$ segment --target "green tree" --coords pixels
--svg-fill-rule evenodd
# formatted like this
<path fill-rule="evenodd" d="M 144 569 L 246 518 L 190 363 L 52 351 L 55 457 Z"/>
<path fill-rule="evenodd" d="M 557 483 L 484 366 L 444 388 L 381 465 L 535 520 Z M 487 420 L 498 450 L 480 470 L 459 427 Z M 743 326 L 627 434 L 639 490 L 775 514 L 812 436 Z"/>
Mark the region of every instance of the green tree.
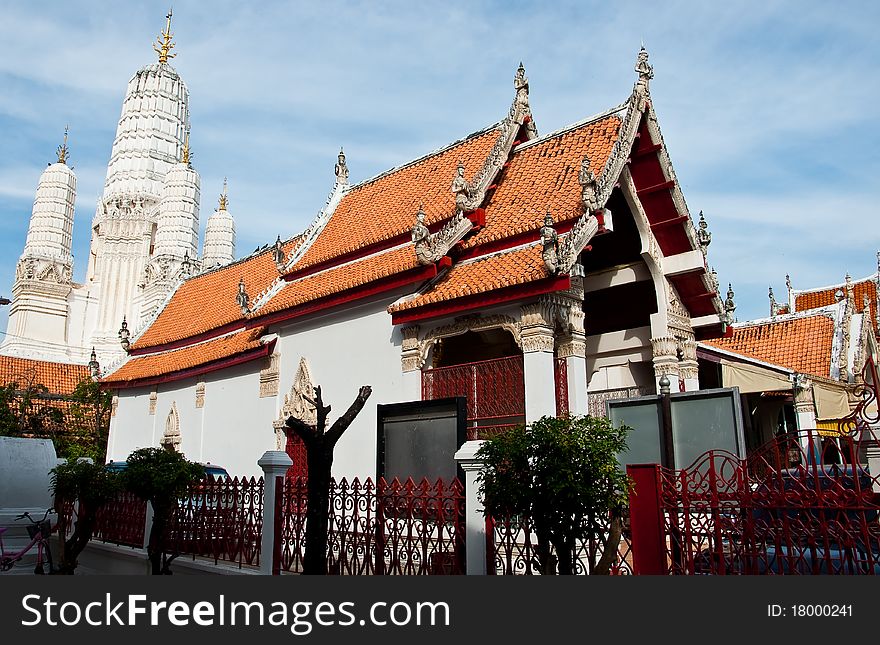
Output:
<path fill-rule="evenodd" d="M 63 463 L 51 470 L 51 491 L 55 498 L 55 509 L 59 516 L 58 539 L 60 547 L 60 556 L 57 574 L 73 574 L 78 564 L 78 558 L 91 539 L 95 526 L 98 510 L 111 499 L 119 488 L 118 475 L 106 469 L 102 463 L 91 463 L 85 460 Z M 67 526 L 63 524 L 65 516 L 64 507 L 71 504 L 75 515 L 73 532 L 67 537 Z"/>
<path fill-rule="evenodd" d="M 112 393 L 101 389 L 100 383 L 87 377 L 80 381 L 68 399 L 70 403 L 64 423 L 64 431 L 56 435 L 56 449 L 59 455 L 71 459 L 82 457 L 88 457 L 101 464 L 106 461 L 106 450 L 109 431 Z"/>
<path fill-rule="evenodd" d="M 190 485 L 196 482 L 205 476 L 204 466 L 188 460 L 180 453 L 162 448 L 143 448 L 134 451 L 127 457 L 127 468 L 121 473 L 123 488 L 151 503 L 153 510 L 153 519 L 148 542 L 148 553 L 153 575 L 170 574 L 169 567 L 175 556 L 167 557 L 166 537 L 170 521 L 177 505 L 177 500 L 185 495 Z"/>
<path fill-rule="evenodd" d="M 485 461 L 486 467 L 480 478 L 485 514 L 497 517 L 530 517 L 538 543 L 536 550 L 542 572 L 549 574 L 557 573 L 550 546 L 555 550 L 559 574 L 573 574 L 577 542 L 592 538 L 602 545 L 602 556 L 588 563 L 591 574 L 608 574 L 615 559 L 622 531 L 622 521 L 630 483 L 618 464 L 617 455 L 626 448 L 627 426 L 616 428 L 605 418 L 582 416 L 555 418 L 545 416 L 529 425 L 494 436 L 483 444 L 477 454 Z"/>

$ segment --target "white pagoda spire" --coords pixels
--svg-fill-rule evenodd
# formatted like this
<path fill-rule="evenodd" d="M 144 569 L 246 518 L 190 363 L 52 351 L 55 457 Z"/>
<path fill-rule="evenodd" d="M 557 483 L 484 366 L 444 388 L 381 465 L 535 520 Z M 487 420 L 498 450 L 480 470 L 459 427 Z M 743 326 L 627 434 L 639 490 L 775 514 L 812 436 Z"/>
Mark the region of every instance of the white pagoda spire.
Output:
<path fill-rule="evenodd" d="M 198 248 L 200 178 L 198 173 L 190 164 L 189 137 L 187 133 L 181 161 L 170 169 L 165 177 L 162 196 L 159 206 L 154 251 L 154 257 L 165 256 L 197 258 Z"/>
<path fill-rule="evenodd" d="M 189 129 L 188 89 L 168 60 L 172 57 L 170 11 L 157 46 L 159 61 L 141 68 L 129 82 L 111 153 L 103 194 L 94 220 L 87 283 L 98 299 L 97 315 L 89 345 L 95 345 L 100 356 L 106 361 L 111 353 L 119 353 L 118 331 L 121 320 L 137 321 L 141 319 L 144 294 L 140 288 L 149 262 L 155 255 L 161 201 L 167 185 L 166 176 L 179 163 L 184 147 L 184 135 Z M 188 190 L 192 193 L 192 177 L 187 177 L 171 191 L 179 197 Z M 194 196 L 190 193 L 188 208 L 192 211 Z"/>
<path fill-rule="evenodd" d="M 202 265 L 205 269 L 220 265 L 227 264 L 234 259 L 235 251 L 235 226 L 233 218 L 228 210 L 227 184 L 225 178 L 223 192 L 220 197 L 218 208 L 207 220 L 203 250 Z"/>
<path fill-rule="evenodd" d="M 172 167 L 165 176 L 155 229 L 155 240 L 153 254 L 145 269 L 143 279 L 140 285 L 143 291 L 140 312 L 141 323 L 145 322 L 174 287 L 181 281 L 197 272 L 199 264 L 197 257 L 198 245 L 200 178 L 190 162 L 189 134 L 187 134 L 180 162 Z"/>
<path fill-rule="evenodd" d="M 58 160 L 43 171 L 38 182 L 25 247 L 17 265 L 6 336 L 2 348 L 3 354 L 26 356 L 51 360 L 65 360 L 70 358 L 67 343 L 68 296 L 73 288 L 71 283 L 73 260 L 71 251 L 76 185 L 76 176 L 68 165 L 67 128 L 63 143 L 58 149 Z"/>

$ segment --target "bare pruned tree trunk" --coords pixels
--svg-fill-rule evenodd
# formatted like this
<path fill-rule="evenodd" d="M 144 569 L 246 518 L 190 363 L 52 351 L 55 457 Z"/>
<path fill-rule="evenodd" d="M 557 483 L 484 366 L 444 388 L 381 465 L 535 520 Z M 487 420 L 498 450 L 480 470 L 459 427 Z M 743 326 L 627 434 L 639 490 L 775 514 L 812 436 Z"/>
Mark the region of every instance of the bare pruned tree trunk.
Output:
<path fill-rule="evenodd" d="M 294 417 L 289 417 L 286 422 L 287 428 L 301 438 L 306 448 L 308 471 L 305 549 L 303 565 L 303 574 L 327 575 L 327 552 L 329 509 L 329 492 L 334 449 L 337 442 L 364 406 L 372 391 L 370 386 L 366 385 L 361 387 L 357 396 L 346 412 L 333 423 L 329 430 L 325 430 L 330 406 L 324 406 L 320 386 L 314 387 L 317 422 L 314 427 Z"/>

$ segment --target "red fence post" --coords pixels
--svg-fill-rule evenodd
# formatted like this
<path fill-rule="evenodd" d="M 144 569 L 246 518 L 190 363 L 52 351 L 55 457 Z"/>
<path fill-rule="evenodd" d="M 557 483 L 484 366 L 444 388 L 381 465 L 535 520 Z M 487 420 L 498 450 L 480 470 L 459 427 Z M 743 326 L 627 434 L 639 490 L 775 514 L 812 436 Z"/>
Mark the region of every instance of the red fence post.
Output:
<path fill-rule="evenodd" d="M 667 563 L 663 514 L 660 491 L 660 466 L 656 464 L 627 465 L 626 470 L 633 483 L 633 489 L 629 496 L 632 539 L 633 573 L 637 575 L 665 575 L 667 571 Z"/>

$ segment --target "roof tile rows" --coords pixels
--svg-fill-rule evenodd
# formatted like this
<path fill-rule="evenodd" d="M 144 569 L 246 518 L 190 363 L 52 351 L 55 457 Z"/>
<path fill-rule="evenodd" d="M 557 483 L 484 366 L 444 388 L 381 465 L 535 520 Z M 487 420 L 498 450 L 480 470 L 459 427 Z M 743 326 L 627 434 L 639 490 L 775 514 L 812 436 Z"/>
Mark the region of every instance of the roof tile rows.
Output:
<path fill-rule="evenodd" d="M 528 283 L 548 276 L 543 262 L 541 245 L 536 244 L 509 252 L 488 256 L 454 266 L 430 291 L 413 299 L 405 300 L 389 307 L 389 311 L 393 312 L 409 310 L 428 304 L 447 301 L 500 289 L 514 285 Z"/>
<path fill-rule="evenodd" d="M 829 378 L 831 369 L 832 342 L 835 324 L 833 319 L 823 314 L 777 320 L 741 326 L 734 326 L 732 336 L 702 341 L 707 344 L 752 358 L 784 367 L 798 372 Z"/>
<path fill-rule="evenodd" d="M 87 366 L 52 362 L 6 356 L 0 356 L 0 383 L 6 384 L 15 382 L 21 388 L 37 385 L 45 386 L 50 394 L 69 394 L 74 391 L 78 383 L 89 376 L 89 370 Z"/>
<path fill-rule="evenodd" d="M 160 345 L 193 337 L 243 319 L 240 307 L 236 300 L 239 282 L 242 278 L 251 302 L 279 276 L 271 248 L 257 254 L 210 272 L 193 277 L 182 284 L 153 323 L 132 345 L 134 350 Z M 289 252 L 296 242 L 295 238 L 284 243 L 285 254 Z"/>
<path fill-rule="evenodd" d="M 816 291 L 800 291 L 795 293 L 795 311 L 806 311 L 837 303 L 837 290 L 845 291 L 845 283 Z M 871 316 L 876 327 L 879 323 L 877 317 L 877 284 L 873 276 L 853 283 L 853 293 L 855 305 L 855 310 L 858 314 L 864 310 L 864 298 L 868 298 Z"/>
<path fill-rule="evenodd" d="M 172 350 L 146 355 L 132 357 L 110 376 L 103 380 L 107 383 L 131 382 L 161 374 L 169 374 L 200 366 L 234 356 L 246 351 L 259 348 L 261 344 L 259 339 L 265 331 L 264 327 L 251 330 L 243 330 L 203 342 Z"/>
<path fill-rule="evenodd" d="M 430 155 L 378 178 L 355 186 L 345 195 L 322 232 L 294 269 L 302 269 L 410 231 L 414 223 L 420 204 L 425 209 L 427 225 L 447 219 L 454 215 L 455 205 L 451 187 L 459 160 L 464 164 L 466 177 L 470 180 L 476 175 L 498 138 L 500 130 L 494 128 L 473 136 L 438 153 Z"/>
<path fill-rule="evenodd" d="M 458 161 L 464 163 L 468 178 L 475 176 L 497 140 L 500 130 L 497 126 L 475 134 L 447 148 L 349 189 L 314 242 L 293 268 L 294 278 L 249 317 L 257 325 L 261 316 L 289 310 L 420 267 L 411 244 L 385 250 L 299 278 L 295 273 L 409 233 L 420 205 L 424 206 L 428 225 L 444 221 L 454 214 L 454 200 L 450 189 Z M 232 330 L 246 322 L 236 301 L 239 280 L 243 278 L 251 301 L 278 277 L 271 249 L 192 279 L 180 286 L 149 329 L 132 345 L 135 351 L 176 343 L 199 343 L 183 349 L 132 357 L 106 381 L 129 382 L 159 374 L 167 374 L 216 361 L 256 347 L 257 337 L 242 331 L 201 343 L 206 336 Z M 515 150 L 494 192 L 486 202 L 486 225 L 461 243 L 464 249 L 534 231 L 536 240 L 548 206 L 557 222 L 572 220 L 583 214 L 578 176 L 582 160 L 586 154 L 597 177 L 601 174 L 618 134 L 620 118 L 614 115 L 587 122 Z M 547 278 L 539 243 L 527 247 L 464 262 L 453 267 L 425 293 L 389 309 L 401 311 Z M 288 254 L 296 245 L 297 238 L 284 244 Z"/>
<path fill-rule="evenodd" d="M 548 207 L 556 223 L 578 218 L 585 213 L 578 176 L 584 156 L 590 157 L 592 170 L 598 177 L 605 166 L 618 135 L 621 119 L 616 116 L 609 116 L 594 122 L 583 125 L 515 151 L 496 189 L 486 204 L 486 227 L 465 241 L 464 247 L 469 248 L 528 231 L 541 229 Z"/>

